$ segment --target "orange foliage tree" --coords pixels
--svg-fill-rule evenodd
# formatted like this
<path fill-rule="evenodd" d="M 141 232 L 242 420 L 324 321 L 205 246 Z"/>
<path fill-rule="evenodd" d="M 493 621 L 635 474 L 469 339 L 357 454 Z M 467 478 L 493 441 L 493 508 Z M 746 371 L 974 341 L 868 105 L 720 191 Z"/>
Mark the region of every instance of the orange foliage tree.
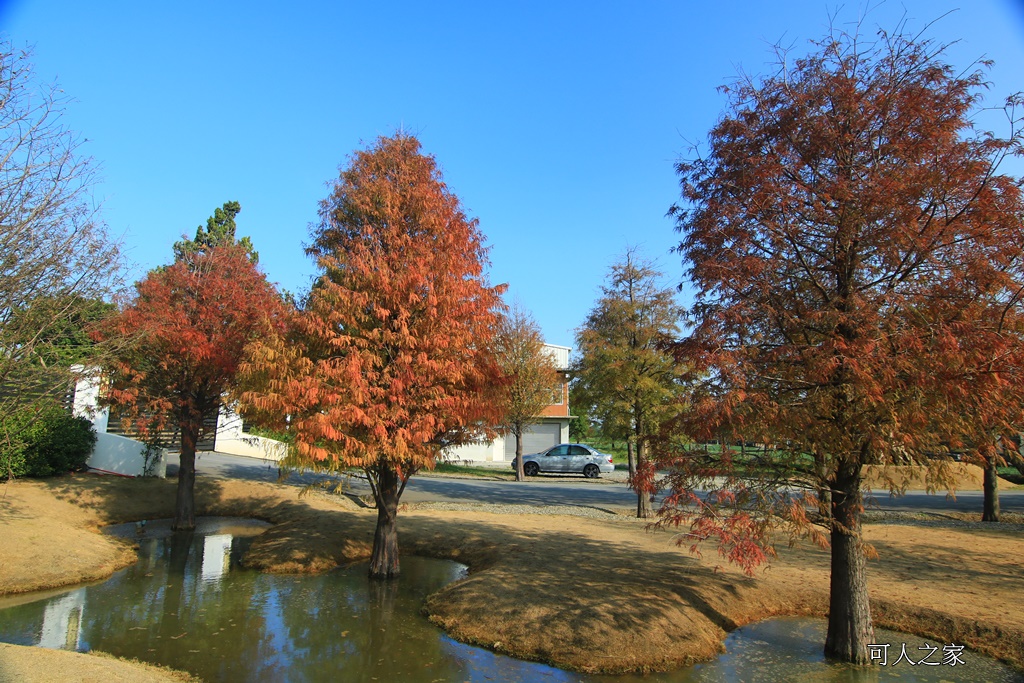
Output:
<path fill-rule="evenodd" d="M 379 511 L 370 568 L 371 578 L 389 578 L 399 575 L 397 515 L 400 498 L 410 477 L 421 468 L 431 468 L 445 447 L 470 441 L 496 422 L 496 405 L 484 393 L 497 379 L 496 363 L 487 350 L 497 320 L 501 288 L 488 286 L 483 270 L 487 253 L 476 221 L 467 218 L 457 197 L 445 186 L 433 157 L 422 155 L 417 138 L 400 132 L 356 153 L 320 207 L 320 224 L 312 230 L 312 245 L 306 250 L 322 270 L 288 335 L 265 339 L 252 347 L 246 370 L 248 390 L 243 396 L 248 416 L 294 434 L 296 464 L 331 470 L 362 468 L 367 476 Z"/>
<path fill-rule="evenodd" d="M 197 249 L 186 254 L 169 267 L 152 271 L 136 287 L 135 298 L 107 323 L 100 335 L 107 338 L 122 337 L 132 340 L 105 370 L 111 384 L 106 402 L 126 408 L 126 417 L 148 440 L 169 426 L 180 429 L 181 447 L 174 529 L 192 529 L 195 525 L 194 483 L 196 445 L 202 433 L 204 416 L 217 409 L 225 395 L 232 389 L 245 346 L 256 338 L 270 334 L 282 325 L 284 310 L 281 298 L 252 261 L 247 247 L 232 242 Z"/>
<path fill-rule="evenodd" d="M 771 555 L 771 530 L 781 523 L 831 548 L 831 586 L 826 655 L 865 664 L 873 637 L 861 527 L 863 467 L 927 463 L 933 486 L 950 486 L 948 449 L 961 445 L 990 451 L 980 440 L 1006 434 L 1019 422 L 1024 398 L 1019 330 L 1024 210 L 1018 181 L 997 172 L 1001 159 L 1019 152 L 1022 140 L 1013 97 L 1006 103 L 1012 131 L 1007 139 L 974 129 L 985 74 L 981 70 L 962 75 L 942 60 L 942 48 L 924 40 L 880 32 L 875 41 L 840 32 L 826 37 L 809 57 L 781 62 L 777 74 L 729 87 L 730 108 L 710 133 L 708 152 L 678 165 L 683 201 L 674 210 L 683 237 L 679 248 L 697 290 L 692 335 L 678 350 L 701 380 L 679 425 L 692 439 L 717 439 L 722 447 L 687 449 L 662 444 L 662 463 L 673 468 L 672 491 L 661 513 L 668 524 L 689 524 L 692 543 L 717 539 L 721 552 L 750 570 Z"/>

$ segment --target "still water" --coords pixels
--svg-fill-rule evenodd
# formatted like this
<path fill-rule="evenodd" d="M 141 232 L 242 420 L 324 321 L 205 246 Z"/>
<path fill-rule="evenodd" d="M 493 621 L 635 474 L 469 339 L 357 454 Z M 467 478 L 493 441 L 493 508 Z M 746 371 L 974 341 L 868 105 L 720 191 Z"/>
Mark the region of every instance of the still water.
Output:
<path fill-rule="evenodd" d="M 253 537 L 266 527 L 262 522 L 228 519 L 204 519 L 195 534 L 172 535 L 166 524 L 124 525 L 110 531 L 138 539 L 140 561 L 102 583 L 69 591 L 0 600 L 0 642 L 88 651 L 94 649 L 186 670 L 208 681 L 423 681 L 548 681 L 680 683 L 698 681 L 1022 681 L 1008 668 L 967 651 L 960 655 L 965 664 L 936 666 L 900 664 L 866 670 L 828 664 L 821 657 L 824 622 L 806 619 L 775 619 L 736 630 L 726 641 L 727 653 L 711 663 L 658 676 L 589 677 L 499 655 L 451 640 L 419 614 L 424 597 L 466 574 L 464 566 L 448 561 L 403 556 L 401 580 L 387 583 L 369 582 L 364 564 L 316 576 L 271 575 L 242 569 L 238 562 Z M 921 659 L 922 638 L 880 631 L 876 640 L 889 643 L 890 663 L 899 655 L 902 643 L 915 661 Z"/>

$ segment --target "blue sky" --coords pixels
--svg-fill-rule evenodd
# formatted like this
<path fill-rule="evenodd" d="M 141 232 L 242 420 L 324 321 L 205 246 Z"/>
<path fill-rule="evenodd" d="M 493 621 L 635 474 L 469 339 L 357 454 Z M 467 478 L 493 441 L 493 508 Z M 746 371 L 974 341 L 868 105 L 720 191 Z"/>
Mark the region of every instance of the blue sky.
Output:
<path fill-rule="evenodd" d="M 31 45 L 38 78 L 59 83 L 75 101 L 66 114 L 67 124 L 88 140 L 85 150 L 101 165 L 96 197 L 112 233 L 122 236 L 134 278 L 171 258 L 171 245 L 228 200 L 240 201 L 239 234 L 251 236 L 270 279 L 297 293 L 307 287 L 314 268 L 301 249 L 328 185 L 352 151 L 401 127 L 419 136 L 425 151 L 436 156 L 449 185 L 479 222 L 491 248 L 491 281 L 509 283 L 509 300 L 516 298 L 539 322 L 549 342 L 572 346 L 573 332 L 593 305 L 609 266 L 631 245 L 658 261 L 671 285 L 683 281 L 683 266 L 669 250 L 678 240 L 666 212 L 679 194 L 672 164 L 707 133 L 726 105 L 717 88 L 742 70 L 753 75 L 770 71 L 774 44 L 783 44 L 794 57 L 808 52 L 808 40 L 823 37 L 832 15 L 841 27 L 859 18 L 866 5 L 816 2 L 709 2 L 646 0 L 642 2 L 294 2 L 84 2 L 0 0 L 0 29 L 18 46 Z M 962 69 L 981 57 L 995 59 L 989 105 L 1024 87 L 1024 7 L 1009 0 L 910 0 L 872 4 L 864 23 L 866 32 L 892 27 L 904 13 L 913 31 L 936 19 L 926 36 L 952 44 L 947 58 Z"/>

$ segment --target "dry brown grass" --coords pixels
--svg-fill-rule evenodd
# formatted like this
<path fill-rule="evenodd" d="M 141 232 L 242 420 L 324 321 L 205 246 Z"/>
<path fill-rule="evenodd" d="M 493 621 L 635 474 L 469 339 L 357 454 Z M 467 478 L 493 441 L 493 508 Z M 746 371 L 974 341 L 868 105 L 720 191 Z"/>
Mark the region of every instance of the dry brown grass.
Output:
<path fill-rule="evenodd" d="M 872 489 L 888 489 L 893 486 L 904 487 L 909 491 L 929 490 L 930 487 L 926 477 L 926 468 L 919 466 L 880 466 L 868 465 L 863 468 L 865 486 Z M 955 487 L 955 491 L 976 491 L 983 489 L 984 472 L 982 468 L 976 465 L 967 463 L 950 463 L 949 468 L 950 481 Z M 1010 482 L 1002 481 L 1002 487 L 1013 486 Z M 940 486 L 938 490 L 946 490 Z"/>
<path fill-rule="evenodd" d="M 74 681 L 78 683 L 202 683 L 198 679 L 186 673 L 133 660 L 124 660 L 102 653 L 83 654 L 66 651 L 13 645 L 0 643 L 0 683 L 52 683 L 56 681 Z"/>
<path fill-rule="evenodd" d="M 718 565 L 716 556 L 699 560 L 676 546 L 670 532 L 647 532 L 636 520 L 415 510 L 405 510 L 399 517 L 402 552 L 459 560 L 471 566 L 470 576 L 430 597 L 424 608 L 429 617 L 457 638 L 515 656 L 585 671 L 663 670 L 715 656 L 727 631 L 740 625 L 781 614 L 824 615 L 827 609 L 828 553 L 805 545 L 782 549 L 778 561 L 753 579 Z M 1024 548 L 1019 526 L 1001 525 L 981 530 L 934 526 L 871 524 L 865 532 L 882 557 L 868 566 L 876 624 L 961 644 L 1024 669 L 1024 616 L 1014 606 L 1024 590 L 1020 561 Z M 0 565 L 0 592 L 9 593 L 96 579 L 129 562 L 134 553 L 122 543 L 94 532 L 101 524 L 171 516 L 174 483 L 79 476 L 47 482 L 15 482 L 0 505 L 0 526 L 6 542 Z M 278 572 L 316 572 L 369 556 L 376 513 L 342 498 L 313 495 L 299 499 L 293 487 L 247 482 L 201 480 L 197 493 L 200 514 L 258 517 L 274 524 L 254 542 L 244 562 L 255 568 Z"/>

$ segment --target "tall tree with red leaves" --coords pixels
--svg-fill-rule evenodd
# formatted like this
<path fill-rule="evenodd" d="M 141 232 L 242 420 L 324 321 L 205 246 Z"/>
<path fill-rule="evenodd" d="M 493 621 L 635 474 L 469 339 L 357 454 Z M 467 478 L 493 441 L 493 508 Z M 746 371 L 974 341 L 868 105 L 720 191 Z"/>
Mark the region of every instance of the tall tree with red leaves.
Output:
<path fill-rule="evenodd" d="M 174 529 L 192 529 L 195 525 L 194 485 L 196 445 L 203 431 L 203 417 L 215 409 L 232 389 L 245 346 L 256 339 L 273 333 L 283 322 L 285 310 L 280 296 L 252 261 L 245 245 L 227 243 L 190 251 L 168 267 L 153 271 L 137 285 L 135 297 L 103 329 L 102 336 L 134 339 L 106 370 L 111 383 L 107 401 L 126 408 L 127 418 L 146 438 L 170 426 L 180 429 L 181 447 Z"/>
<path fill-rule="evenodd" d="M 320 207 L 320 224 L 314 228 L 308 253 L 322 270 L 288 335 L 269 338 L 254 346 L 245 370 L 248 390 L 243 397 L 248 416 L 294 434 L 296 464 L 325 470 L 363 469 L 372 488 L 378 514 L 370 568 L 370 577 L 387 579 L 399 575 L 397 520 L 399 502 L 409 478 L 420 469 L 432 467 L 444 448 L 474 440 L 497 422 L 499 405 L 486 394 L 499 380 L 498 368 L 488 349 L 498 318 L 501 288 L 488 286 L 483 270 L 487 255 L 476 220 L 467 218 L 457 197 L 447 188 L 433 158 L 422 154 L 417 138 L 400 132 L 356 153 Z"/>
<path fill-rule="evenodd" d="M 974 128 L 985 71 L 962 74 L 944 61 L 942 47 L 901 32 L 894 34 L 879 32 L 874 40 L 837 31 L 816 44 L 816 52 L 797 61 L 781 59 L 778 73 L 757 81 L 745 79 L 728 89 L 730 107 L 709 134 L 708 152 L 678 165 L 683 201 L 673 209 L 683 238 L 679 248 L 698 292 L 692 309 L 693 335 L 678 350 L 702 379 L 679 426 L 693 439 L 718 439 L 723 447 L 685 450 L 662 446 L 662 463 L 673 468 L 672 492 L 661 513 L 666 524 L 690 524 L 693 543 L 716 539 L 721 552 L 750 570 L 771 555 L 771 530 L 781 523 L 831 548 L 831 590 L 826 656 L 866 664 L 873 636 L 861 526 L 863 467 L 926 463 L 934 486 L 949 486 L 949 459 L 934 456 L 965 442 L 975 448 L 982 433 L 992 440 L 1019 421 L 1022 402 L 1020 318 L 1024 205 L 1018 181 L 997 172 L 1001 160 L 1021 151 L 1019 96 L 1006 101 L 1011 133 L 1004 139 Z M 760 448 L 733 450 L 726 443 L 762 443 Z"/>

